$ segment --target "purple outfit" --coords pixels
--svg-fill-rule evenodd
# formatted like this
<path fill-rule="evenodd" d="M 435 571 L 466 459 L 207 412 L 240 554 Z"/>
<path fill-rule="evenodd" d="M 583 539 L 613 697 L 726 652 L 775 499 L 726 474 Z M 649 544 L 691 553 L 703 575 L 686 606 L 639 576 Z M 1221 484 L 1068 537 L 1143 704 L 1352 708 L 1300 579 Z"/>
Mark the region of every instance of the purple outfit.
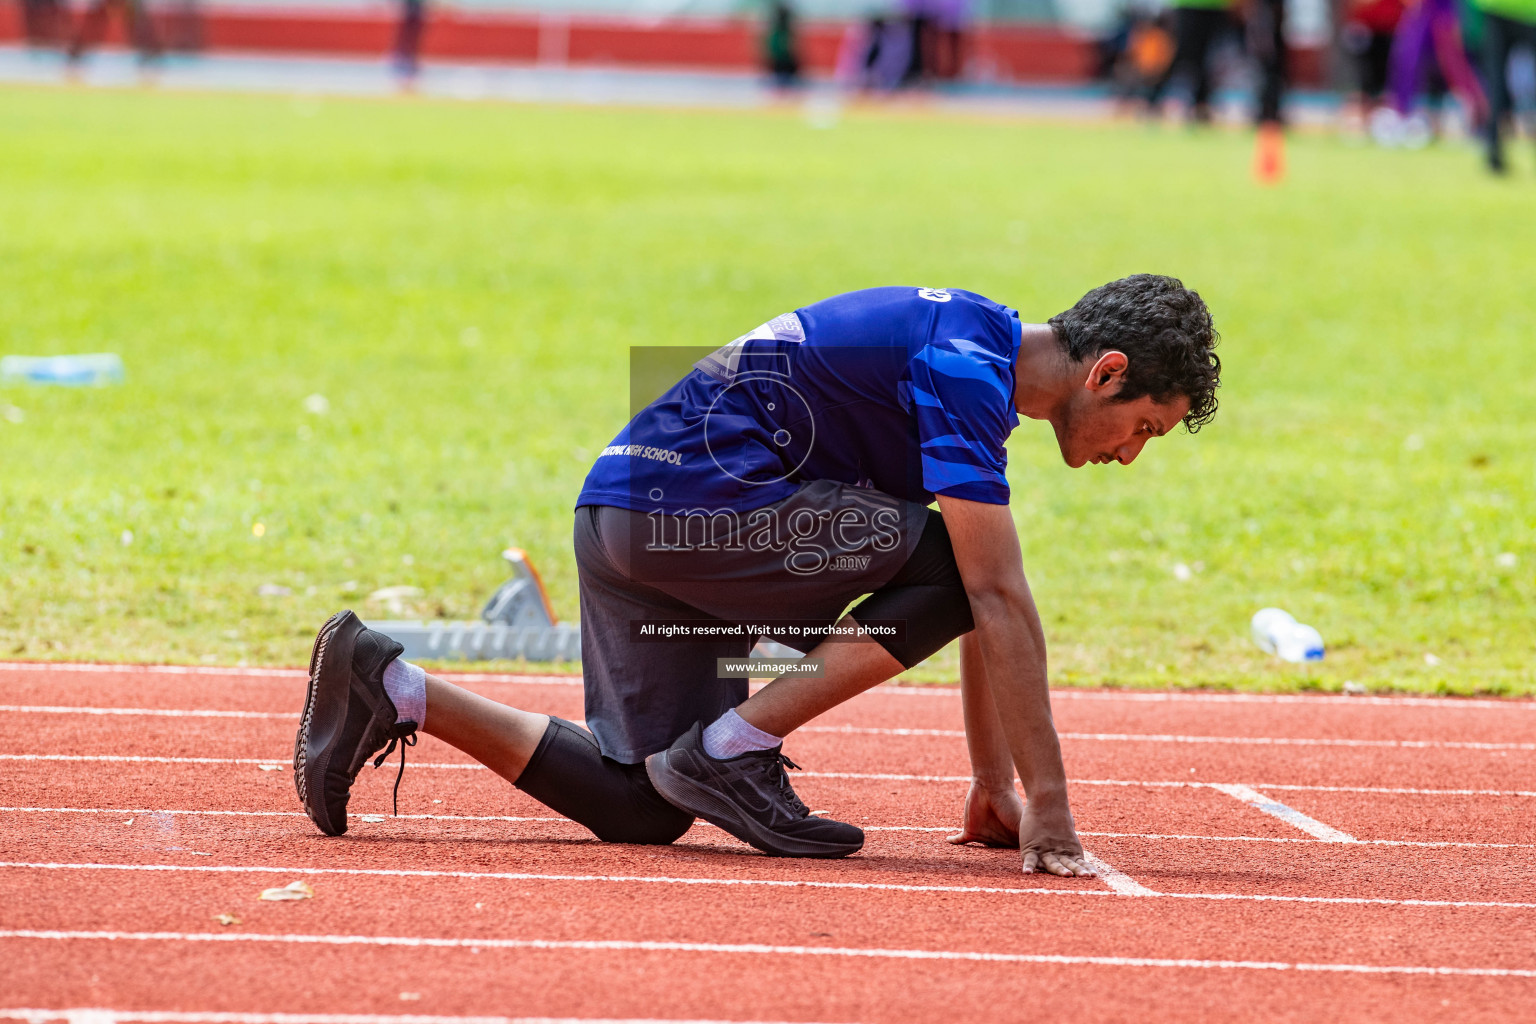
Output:
<path fill-rule="evenodd" d="M 1480 119 L 1485 108 L 1484 96 L 1479 82 L 1464 53 L 1455 0 L 1421 0 L 1418 4 L 1407 9 L 1397 27 L 1392 43 L 1390 83 L 1394 104 L 1398 113 L 1405 116 L 1411 113 L 1427 59 L 1432 53 L 1446 81 L 1476 119 Z"/>

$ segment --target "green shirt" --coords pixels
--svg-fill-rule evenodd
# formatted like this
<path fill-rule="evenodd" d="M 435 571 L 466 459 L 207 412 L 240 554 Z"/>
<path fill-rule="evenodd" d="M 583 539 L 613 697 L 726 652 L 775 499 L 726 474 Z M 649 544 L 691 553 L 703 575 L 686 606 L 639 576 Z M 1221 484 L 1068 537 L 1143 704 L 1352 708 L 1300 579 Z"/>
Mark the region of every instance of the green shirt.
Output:
<path fill-rule="evenodd" d="M 1536 24 L 1536 0 L 1473 0 L 1474 5 L 1485 13 L 1496 15 L 1531 24 Z"/>

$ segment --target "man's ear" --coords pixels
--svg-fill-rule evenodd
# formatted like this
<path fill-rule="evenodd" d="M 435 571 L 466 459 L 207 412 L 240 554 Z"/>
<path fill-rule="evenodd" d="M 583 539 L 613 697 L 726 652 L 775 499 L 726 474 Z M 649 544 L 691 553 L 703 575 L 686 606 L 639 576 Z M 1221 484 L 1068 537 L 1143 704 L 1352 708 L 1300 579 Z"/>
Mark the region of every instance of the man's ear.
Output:
<path fill-rule="evenodd" d="M 1085 385 L 1087 390 L 1112 394 L 1117 391 L 1123 380 L 1128 367 L 1128 358 L 1122 351 L 1110 350 L 1101 354 L 1089 371 Z"/>

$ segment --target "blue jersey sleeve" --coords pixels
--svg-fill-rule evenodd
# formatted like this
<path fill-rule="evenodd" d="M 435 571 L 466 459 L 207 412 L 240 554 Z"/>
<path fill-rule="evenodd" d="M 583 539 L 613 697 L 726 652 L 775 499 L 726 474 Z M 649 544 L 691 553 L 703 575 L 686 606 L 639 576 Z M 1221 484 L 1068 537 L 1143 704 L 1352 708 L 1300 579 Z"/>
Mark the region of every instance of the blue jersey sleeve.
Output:
<path fill-rule="evenodd" d="M 1008 504 L 1010 492 L 1005 473 L 1007 458 L 1005 442 L 1018 420 L 1012 405 L 1013 379 L 1011 355 L 999 352 L 993 345 L 959 338 L 936 338 L 917 352 L 909 364 L 910 396 L 920 442 L 923 486 L 933 494 L 992 504 Z"/>

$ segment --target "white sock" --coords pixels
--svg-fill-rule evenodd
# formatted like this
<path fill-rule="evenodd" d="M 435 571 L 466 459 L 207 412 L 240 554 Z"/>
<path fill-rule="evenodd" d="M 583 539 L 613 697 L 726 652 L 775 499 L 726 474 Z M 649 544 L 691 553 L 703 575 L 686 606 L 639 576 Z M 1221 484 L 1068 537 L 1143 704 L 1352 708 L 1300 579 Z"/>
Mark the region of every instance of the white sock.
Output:
<path fill-rule="evenodd" d="M 703 748 L 707 755 L 718 760 L 731 758 L 752 751 L 772 748 L 782 743 L 782 737 L 775 736 L 755 727 L 740 717 L 733 708 L 703 730 Z"/>
<path fill-rule="evenodd" d="M 383 687 L 397 709 L 397 722 L 410 720 L 415 722 L 418 730 L 424 727 L 426 709 L 425 670 L 400 658 L 396 658 L 385 667 L 383 675 Z"/>

